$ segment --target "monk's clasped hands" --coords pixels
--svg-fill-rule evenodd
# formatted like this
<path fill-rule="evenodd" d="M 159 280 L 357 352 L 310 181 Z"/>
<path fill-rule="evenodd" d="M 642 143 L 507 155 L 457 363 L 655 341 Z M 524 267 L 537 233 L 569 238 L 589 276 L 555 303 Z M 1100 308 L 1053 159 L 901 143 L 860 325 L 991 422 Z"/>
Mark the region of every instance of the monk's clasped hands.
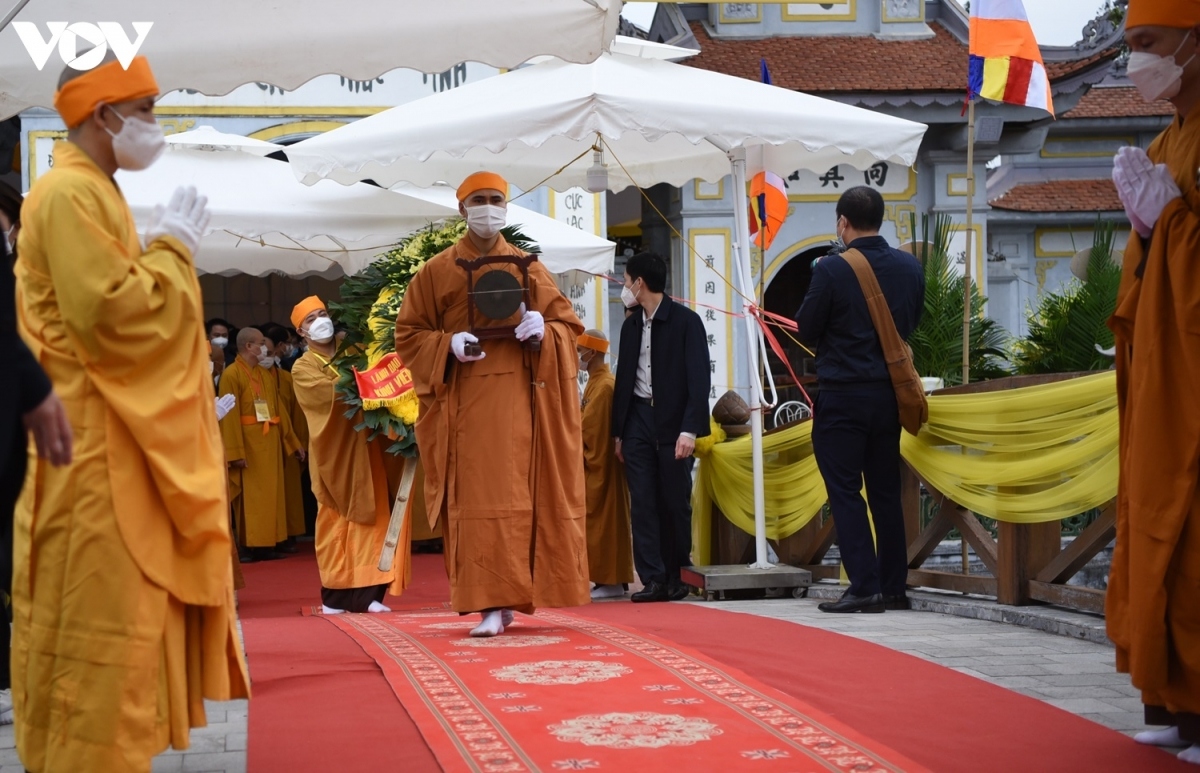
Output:
<path fill-rule="evenodd" d="M 1143 238 L 1149 237 L 1167 205 L 1182 194 L 1167 166 L 1163 164 L 1155 165 L 1142 148 L 1124 147 L 1119 150 L 1114 161 L 1113 179 L 1120 198 L 1134 227 Z"/>
<path fill-rule="evenodd" d="M 171 236 L 179 240 L 194 257 L 210 220 L 210 214 L 207 210 L 207 197 L 199 195 L 193 186 L 178 187 L 167 206 L 157 205 L 152 216 L 145 240 L 147 245 L 164 236 Z"/>

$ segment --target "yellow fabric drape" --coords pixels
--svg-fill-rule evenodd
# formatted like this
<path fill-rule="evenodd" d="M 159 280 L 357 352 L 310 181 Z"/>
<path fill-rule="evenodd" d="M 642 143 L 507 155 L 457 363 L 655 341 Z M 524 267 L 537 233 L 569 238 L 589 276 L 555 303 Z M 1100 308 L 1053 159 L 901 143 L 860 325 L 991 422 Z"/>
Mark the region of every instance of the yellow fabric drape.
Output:
<path fill-rule="evenodd" d="M 1052 384 L 980 394 L 931 396 L 930 420 L 919 436 L 902 433 L 901 455 L 926 481 L 958 503 L 981 515 L 1011 523 L 1035 523 L 1061 520 L 1102 505 L 1116 497 L 1118 472 L 1117 444 L 1118 432 L 1115 373 L 1107 372 Z M 827 497 L 812 451 L 810 421 L 764 437 L 767 538 L 777 540 L 793 535 L 819 513 Z M 710 528 L 712 502 L 739 529 L 754 534 L 751 445 L 749 436 L 703 449 L 693 496 L 694 561 L 707 563 L 711 541 Z"/>

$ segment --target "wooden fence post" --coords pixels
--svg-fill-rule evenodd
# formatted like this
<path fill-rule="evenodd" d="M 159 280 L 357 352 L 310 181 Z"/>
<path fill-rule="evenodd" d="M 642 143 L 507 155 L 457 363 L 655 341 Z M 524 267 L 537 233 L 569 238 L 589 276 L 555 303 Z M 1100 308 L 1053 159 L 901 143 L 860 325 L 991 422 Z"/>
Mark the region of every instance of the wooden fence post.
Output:
<path fill-rule="evenodd" d="M 1009 605 L 1025 605 L 1031 603 L 1029 584 L 1061 551 L 1061 524 L 1058 520 L 1044 523 L 1022 524 L 999 522 L 997 588 L 997 603 Z"/>

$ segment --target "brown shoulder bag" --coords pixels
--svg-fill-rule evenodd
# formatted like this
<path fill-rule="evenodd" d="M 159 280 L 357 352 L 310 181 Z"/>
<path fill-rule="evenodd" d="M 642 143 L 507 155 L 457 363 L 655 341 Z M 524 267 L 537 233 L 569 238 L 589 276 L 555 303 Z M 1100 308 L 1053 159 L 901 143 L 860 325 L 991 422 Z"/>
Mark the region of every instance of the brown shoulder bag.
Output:
<path fill-rule="evenodd" d="M 912 362 L 912 350 L 900 337 L 890 310 L 873 270 L 863 254 L 859 250 L 849 249 L 842 256 L 855 272 L 867 302 L 868 308 L 881 344 L 889 373 L 896 395 L 901 426 L 912 435 L 918 435 L 921 428 L 928 420 L 928 405 L 922 382 Z"/>

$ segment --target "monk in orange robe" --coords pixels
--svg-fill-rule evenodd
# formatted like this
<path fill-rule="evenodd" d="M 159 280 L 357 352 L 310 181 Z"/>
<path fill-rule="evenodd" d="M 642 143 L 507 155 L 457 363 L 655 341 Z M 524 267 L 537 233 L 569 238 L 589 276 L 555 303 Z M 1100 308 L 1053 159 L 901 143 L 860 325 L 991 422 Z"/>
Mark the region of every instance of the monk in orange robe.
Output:
<path fill-rule="evenodd" d="M 59 469 L 31 455 L 28 483 L 15 515 L 12 664 L 16 746 L 25 769 L 32 771 L 151 771 L 151 757 L 170 746 L 187 749 L 190 728 L 206 725 L 204 701 L 248 697 L 248 680 L 235 620 L 225 476 L 202 318 L 203 306 L 193 258 L 207 222 L 205 198 L 182 188 L 148 225 L 142 246 L 133 218 L 112 176 L 118 168 L 140 170 L 152 164 L 166 145 L 153 113 L 158 88 L 146 58 L 137 57 L 126 70 L 114 58 L 85 73 L 66 70 L 54 102 L 68 129 L 67 140 L 55 144 L 53 169 L 36 181 L 24 205 L 17 270 L 17 303 L 21 332 L 64 403 L 76 443 L 73 463 Z"/>
<path fill-rule="evenodd" d="M 1115 334 L 1120 418 L 1120 479 L 1117 506 L 1117 533 L 1107 597 L 1107 629 L 1117 649 L 1117 670 L 1129 673 L 1142 694 L 1147 724 L 1168 726 L 1136 736 L 1141 743 L 1186 746 L 1179 758 L 1200 765 L 1200 410 L 1194 398 L 1200 378 L 1200 190 L 1196 189 L 1200 160 L 1200 0 L 1130 0 L 1126 22 L 1126 40 L 1131 50 L 1128 75 L 1149 102 L 1167 97 L 1174 103 L 1178 115 L 1147 151 L 1124 147 L 1115 160 L 1113 178 L 1135 230 L 1127 247 L 1116 311 L 1109 325 Z"/>
<path fill-rule="evenodd" d="M 622 464 L 615 454 L 615 441 L 610 430 L 615 378 L 605 360 L 610 344 L 603 331 L 589 330 L 578 339 L 579 363 L 589 374 L 582 401 L 582 424 L 586 494 L 587 547 L 590 579 L 595 585 L 591 593 L 593 599 L 622 597 L 633 579 L 633 564 L 629 493 Z"/>
<path fill-rule="evenodd" d="M 249 550 L 247 560 L 267 560 L 283 556 L 274 551 L 275 546 L 288 538 L 286 487 L 284 455 L 294 455 L 303 461 L 305 452 L 293 429 L 289 413 L 284 409 L 275 380 L 263 363 L 274 363 L 260 330 L 247 327 L 239 331 L 237 338 L 238 356 L 221 377 L 219 394 L 236 396 L 237 406 L 220 422 L 229 472 L 231 501 L 240 546 Z"/>
<path fill-rule="evenodd" d="M 268 324 L 261 327 L 269 352 L 269 359 L 264 359 L 261 363 L 275 381 L 280 403 L 280 411 L 287 414 L 301 447 L 307 451 L 309 441 L 307 423 L 303 412 L 296 401 L 292 374 L 280 366 L 289 346 L 287 330 L 276 324 Z M 283 452 L 287 539 L 275 548 L 278 552 L 293 553 L 298 552 L 295 538 L 307 532 L 301 483 L 302 479 L 302 463 L 296 456 Z"/>
<path fill-rule="evenodd" d="M 471 635 L 492 636 L 501 633 L 515 610 L 531 614 L 536 607 L 564 607 L 588 603 L 583 457 L 576 361 L 576 338 L 584 329 L 547 270 L 536 260 L 529 267 L 528 307 L 503 320 L 489 320 L 475 309 L 476 328 L 505 326 L 514 330 L 479 342 L 468 321 L 468 274 L 456 261 L 491 256 L 522 257 L 521 251 L 508 244 L 500 232 L 505 223 L 507 183 L 498 174 L 476 173 L 459 186 L 458 200 L 469 231 L 460 241 L 424 264 L 408 286 L 395 325 L 395 350 L 412 372 L 421 404 L 416 430 L 425 476 L 425 503 L 430 522 L 443 519 L 452 608 L 460 612 L 481 612 L 483 619 Z M 479 270 L 507 271 L 520 281 L 521 272 L 508 263 Z M 524 344 L 540 340 L 538 352 Z"/>
<path fill-rule="evenodd" d="M 389 525 L 400 474 L 389 475 L 384 439 L 368 442 L 368 433 L 353 429 L 362 421 L 361 414 L 347 420 L 346 407 L 336 396 L 338 372 L 333 363 L 337 349 L 333 326 L 322 301 L 314 295 L 298 303 L 292 314 L 292 323 L 309 345 L 308 351 L 294 363 L 292 371 L 297 401 L 304 413 L 309 427 L 310 475 L 319 510 L 316 523 L 316 552 L 321 581 L 323 613 L 391 611 L 382 603 L 387 592 L 400 596 L 411 578 L 409 554 L 412 502 L 411 497 L 391 570 L 383 572 L 378 567 Z M 396 465 L 391 472 L 402 473 L 404 465 Z M 418 464 L 414 458 L 403 463 Z"/>

